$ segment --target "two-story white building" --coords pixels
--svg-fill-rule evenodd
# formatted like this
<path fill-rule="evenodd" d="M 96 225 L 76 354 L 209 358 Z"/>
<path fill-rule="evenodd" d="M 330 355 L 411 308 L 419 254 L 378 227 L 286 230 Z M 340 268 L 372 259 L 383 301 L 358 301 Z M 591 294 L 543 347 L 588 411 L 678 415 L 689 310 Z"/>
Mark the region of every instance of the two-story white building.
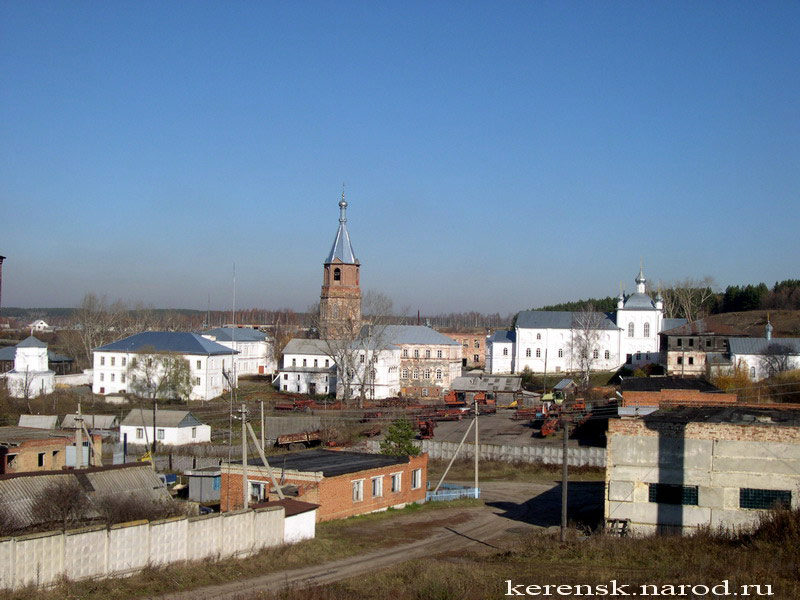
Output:
<path fill-rule="evenodd" d="M 208 400 L 219 396 L 229 389 L 228 378 L 236 385 L 236 376 L 233 366 L 236 350 L 228 348 L 194 333 L 179 332 L 150 331 L 133 335 L 97 348 L 93 352 L 93 393 L 102 395 L 113 394 L 124 394 L 130 390 L 131 375 L 141 376 L 141 363 L 137 359 L 149 354 L 156 359 L 159 354 L 177 355 L 187 361 L 190 369 L 191 387 L 190 400 Z"/>
<path fill-rule="evenodd" d="M 237 375 L 260 375 L 274 373 L 276 366 L 273 340 L 265 333 L 256 329 L 241 327 L 223 327 L 204 331 L 200 334 L 205 338 L 238 352 L 235 357 L 235 368 Z"/>
<path fill-rule="evenodd" d="M 579 312 L 563 311 L 523 311 L 518 314 L 514 330 L 498 330 L 488 340 L 486 361 L 487 373 L 519 373 L 527 368 L 536 373 L 577 371 L 580 367 L 576 340 L 583 328 L 581 320 L 589 318 L 592 338 L 592 369 L 597 371 L 614 370 L 624 365 L 635 366 L 661 362 L 659 332 L 685 323 L 685 319 L 666 319 L 663 315 L 663 300 L 659 294 L 654 301 L 645 291 L 646 280 L 641 270 L 636 279 L 636 292 L 627 296 L 620 293 L 616 311 L 612 313 L 596 313 L 589 317 Z"/>
<path fill-rule="evenodd" d="M 277 388 L 282 391 L 304 394 L 317 395 L 323 395 L 334 394 L 336 390 L 337 369 L 328 344 L 324 340 L 296 338 L 289 340 L 283 351 L 283 363 L 274 382 Z"/>

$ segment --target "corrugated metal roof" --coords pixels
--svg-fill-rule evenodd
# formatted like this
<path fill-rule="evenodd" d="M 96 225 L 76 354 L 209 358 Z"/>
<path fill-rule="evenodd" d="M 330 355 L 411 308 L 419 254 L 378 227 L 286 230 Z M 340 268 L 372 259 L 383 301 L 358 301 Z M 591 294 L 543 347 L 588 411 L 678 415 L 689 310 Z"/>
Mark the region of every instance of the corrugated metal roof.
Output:
<path fill-rule="evenodd" d="M 84 421 L 84 426 L 89 429 L 112 429 L 117 426 L 118 418 L 114 415 L 101 415 L 81 414 Z M 65 429 L 69 428 L 73 429 L 77 428 L 76 420 L 77 414 L 66 414 L 60 426 Z"/>
<path fill-rule="evenodd" d="M 93 349 L 97 351 L 139 352 L 143 351 L 174 352 L 182 354 L 213 355 L 231 354 L 237 352 L 223 346 L 194 333 L 184 332 L 150 331 L 133 335 L 103 346 Z"/>
<path fill-rule="evenodd" d="M 571 329 L 576 319 L 582 313 L 578 311 L 538 311 L 531 310 L 519 312 L 516 323 L 517 328 L 534 329 Z M 617 330 L 618 328 L 610 313 L 598 313 L 599 319 L 599 329 L 610 330 Z"/>
<path fill-rule="evenodd" d="M 460 344 L 451 338 L 438 332 L 431 328 L 426 326 L 404 325 L 390 325 L 386 327 L 384 336 L 390 343 L 398 345 L 408 344 L 411 345 L 446 345 L 459 346 Z"/>
<path fill-rule="evenodd" d="M 283 350 L 283 354 L 304 354 L 313 355 L 330 356 L 331 351 L 327 344 L 324 340 L 292 338 L 286 345 Z"/>
<path fill-rule="evenodd" d="M 213 341 L 238 342 L 259 342 L 264 341 L 267 337 L 265 333 L 255 329 L 249 328 L 239 328 L 225 327 L 223 328 L 216 328 L 201 332 L 201 335 Z"/>
<path fill-rule="evenodd" d="M 18 423 L 18 427 L 45 429 L 51 430 L 56 428 L 58 416 L 56 415 L 20 415 Z"/>
<path fill-rule="evenodd" d="M 473 392 L 478 391 L 501 392 L 506 392 L 513 393 L 521 390 L 521 376 L 502 376 L 484 375 L 479 377 L 473 376 L 463 376 L 455 378 L 451 384 L 451 389 L 457 391 Z"/>
<path fill-rule="evenodd" d="M 755 338 L 733 337 L 729 339 L 729 347 L 731 355 L 755 355 L 778 354 L 800 354 L 800 338 L 772 338 L 770 341 L 765 338 Z"/>
<path fill-rule="evenodd" d="M 50 486 L 70 478 L 78 481 L 88 497 L 95 501 L 102 498 L 134 496 L 143 500 L 172 502 L 168 491 L 149 464 L 133 464 L 65 471 L 53 471 L 41 473 L 26 473 L 10 475 L 0 475 L 0 504 L 5 512 L 14 518 L 16 526 L 22 528 L 42 523 L 41 519 L 32 513 L 31 509 L 36 498 L 42 494 L 48 493 Z M 90 519 L 100 516 L 92 507 L 87 514 Z"/>
<path fill-rule="evenodd" d="M 553 388 L 553 390 L 559 390 L 559 391 L 578 386 L 572 379 L 568 378 L 564 378 L 558 382 Z"/>
<path fill-rule="evenodd" d="M 190 427 L 204 424 L 189 411 L 165 410 L 157 410 L 156 421 L 158 427 Z M 131 410 L 120 425 L 129 426 L 147 426 L 152 427 L 153 423 L 153 410 L 136 408 Z"/>

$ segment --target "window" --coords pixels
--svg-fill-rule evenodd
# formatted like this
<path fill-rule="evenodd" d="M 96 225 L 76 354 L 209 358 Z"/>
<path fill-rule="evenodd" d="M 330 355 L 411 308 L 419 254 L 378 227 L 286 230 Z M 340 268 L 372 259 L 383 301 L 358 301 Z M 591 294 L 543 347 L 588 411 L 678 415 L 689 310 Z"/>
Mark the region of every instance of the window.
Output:
<path fill-rule="evenodd" d="M 365 362 L 365 356 L 364 354 L 360 354 L 359 359 L 360 364 L 364 364 Z"/>
<path fill-rule="evenodd" d="M 112 373 L 110 375 L 110 381 L 115 381 L 115 375 L 116 374 Z"/>
<path fill-rule="evenodd" d="M 158 428 L 157 431 L 157 440 L 161 440 L 165 439 L 165 430 L 162 428 Z"/>
<path fill-rule="evenodd" d="M 252 481 L 248 480 L 249 488 L 249 501 L 253 503 L 257 503 L 264 500 L 266 496 L 266 483 L 264 482 Z"/>
<path fill-rule="evenodd" d="M 37 464 L 39 467 L 43 467 L 44 465 L 44 461 L 45 453 L 38 453 L 38 460 Z"/>
<path fill-rule="evenodd" d="M 541 350 L 542 349 L 538 348 L 536 350 L 536 357 L 539 358 L 541 357 Z"/>
<path fill-rule="evenodd" d="M 643 327 L 643 336 L 645 337 L 649 337 L 650 335 L 650 324 L 646 322 Z"/>
<path fill-rule="evenodd" d="M 750 370 L 750 377 L 751 379 L 755 379 L 756 376 L 755 367 L 751 367 Z"/>
<path fill-rule="evenodd" d="M 468 347 L 469 343 L 469 340 L 465 339 L 462 342 L 462 346 L 464 347 Z"/>
<path fill-rule="evenodd" d="M 356 480 L 352 482 L 352 498 L 353 502 L 359 502 L 363 500 L 363 486 L 364 480 Z"/>
<path fill-rule="evenodd" d="M 629 323 L 628 326 L 628 337 L 632 338 L 633 336 L 634 338 L 634 325 L 633 323 Z"/>
<path fill-rule="evenodd" d="M 425 353 L 425 358 L 427 359 L 431 358 L 431 352 L 430 350 L 426 350 Z"/>
<path fill-rule="evenodd" d="M 508 348 L 503 348 L 503 356 L 508 356 Z"/>
<path fill-rule="evenodd" d="M 115 357 L 111 357 L 110 360 L 110 365 L 113 366 L 115 365 Z"/>
<path fill-rule="evenodd" d="M 706 348 L 711 347 L 711 339 L 706 339 L 705 342 Z"/>
<path fill-rule="evenodd" d="M 124 367 L 126 366 L 127 362 L 127 361 L 126 357 L 122 357 L 121 361 L 121 365 Z"/>
<path fill-rule="evenodd" d="M 530 348 L 526 348 L 526 357 L 531 357 L 531 350 Z"/>
<path fill-rule="evenodd" d="M 404 368 L 401 372 L 401 378 L 406 379 L 408 378 L 408 369 Z"/>
<path fill-rule="evenodd" d="M 200 386 L 201 384 L 201 379 L 200 377 L 196 377 L 194 381 L 194 385 L 196 386 Z"/>
<path fill-rule="evenodd" d="M 302 365 L 303 367 L 307 366 L 307 359 L 303 358 L 305 359 L 302 359 Z"/>
<path fill-rule="evenodd" d="M 340 281 L 341 279 L 341 272 L 340 268 L 335 268 L 334 271 L 334 281 Z"/>
<path fill-rule="evenodd" d="M 679 357 L 681 356 L 677 357 L 677 363 L 678 365 L 682 365 L 683 363 L 683 357 Z"/>
<path fill-rule="evenodd" d="M 372 498 L 383 496 L 383 476 L 380 476 L 371 478 L 372 486 Z"/>
<path fill-rule="evenodd" d="M 402 357 L 404 358 L 408 358 L 409 356 L 408 349 L 406 348 L 404 348 L 402 352 Z"/>
<path fill-rule="evenodd" d="M 15 463 L 16 457 L 17 459 L 17 454 L 8 454 L 6 457 L 6 463 L 7 467 L 12 467 Z"/>
<path fill-rule="evenodd" d="M 126 381 L 126 375 L 127 374 L 123 373 L 120 376 L 120 381 L 123 383 L 127 382 Z"/>
<path fill-rule="evenodd" d="M 292 360 L 292 366 L 296 366 L 296 360 L 294 357 Z"/>
<path fill-rule="evenodd" d="M 201 365 L 201 360 L 197 360 L 196 363 L 196 369 L 199 370 L 202 368 Z"/>
<path fill-rule="evenodd" d="M 285 379 L 283 380 L 288 380 L 288 374 L 284 374 L 283 378 Z"/>
<path fill-rule="evenodd" d="M 391 475 L 391 491 L 394 493 L 400 492 L 402 483 L 401 484 L 402 473 L 395 473 Z"/>
<path fill-rule="evenodd" d="M 419 373 L 417 369 L 414 369 L 412 373 L 412 378 L 415 379 L 419 379 Z"/>
<path fill-rule="evenodd" d="M 598 359 L 599 357 L 599 352 L 596 348 L 594 351 L 593 349 L 593 357 L 594 359 Z"/>
<path fill-rule="evenodd" d="M 313 365 L 315 368 L 318 367 L 318 359 L 314 359 L 314 361 Z"/>
<path fill-rule="evenodd" d="M 100 374 L 99 378 L 101 382 L 104 381 L 104 373 L 100 373 Z"/>
<path fill-rule="evenodd" d="M 608 350 L 607 349 L 604 353 L 604 357 L 606 360 L 610 359 L 610 351 Z"/>
<path fill-rule="evenodd" d="M 430 369 L 425 369 L 423 374 L 423 378 L 427 380 L 430 379 L 431 372 Z"/>
<path fill-rule="evenodd" d="M 329 359 L 325 359 L 325 366 L 326 368 L 329 367 Z"/>
<path fill-rule="evenodd" d="M 105 365 L 105 358 L 106 357 L 102 356 L 100 358 L 100 365 L 103 366 Z"/>
<path fill-rule="evenodd" d="M 645 359 L 646 361 L 650 361 L 650 353 L 646 353 L 645 355 Z"/>
<path fill-rule="evenodd" d="M 689 357 L 688 359 L 688 363 L 689 365 L 693 365 L 694 363 L 694 357 Z"/>
<path fill-rule="evenodd" d="M 479 340 L 475 340 L 474 343 L 474 347 L 475 349 L 479 349 L 480 347 L 480 342 Z"/>
<path fill-rule="evenodd" d="M 689 505 L 698 505 L 698 487 L 682 485 L 657 483 L 649 483 L 649 502 L 664 504 Z"/>
<path fill-rule="evenodd" d="M 558 352 L 558 356 L 559 358 L 563 358 L 563 349 L 559 349 Z"/>
<path fill-rule="evenodd" d="M 690 338 L 689 341 L 689 345 L 690 347 L 694 347 L 694 338 Z"/>
<path fill-rule="evenodd" d="M 196 427 L 192 427 L 191 432 L 191 437 L 196 439 L 197 429 Z"/>
<path fill-rule="evenodd" d="M 476 362 L 476 364 L 479 360 L 479 356 L 480 355 L 477 354 L 473 355 L 473 362 Z"/>
<path fill-rule="evenodd" d="M 136 439 L 143 439 L 144 437 L 144 429 L 142 428 L 137 428 L 136 431 Z"/>
<path fill-rule="evenodd" d="M 536 339 L 539 340 L 541 340 L 541 334 L 539 333 L 536 334 Z"/>
<path fill-rule="evenodd" d="M 639 361 L 641 360 L 641 353 L 642 352 L 638 351 L 636 353 L 636 360 Z"/>
<path fill-rule="evenodd" d="M 683 343 L 681 342 L 683 342 L 682 338 L 677 338 L 677 345 L 678 347 L 682 347 Z"/>
<path fill-rule="evenodd" d="M 284 391 L 288 391 L 288 385 L 284 385 L 283 388 Z"/>
<path fill-rule="evenodd" d="M 442 379 L 442 371 L 441 369 L 437 369 L 435 375 L 436 373 L 436 380 L 441 381 Z"/>
<path fill-rule="evenodd" d="M 419 351 L 420 350 L 416 349 L 414 351 L 414 359 L 419 358 Z"/>
<path fill-rule="evenodd" d="M 372 358 L 372 363 L 374 364 L 378 363 L 378 355 L 376 354 L 374 354 Z"/>
<path fill-rule="evenodd" d="M 740 493 L 739 502 L 740 508 L 747 509 L 770 509 L 778 507 L 787 508 L 791 508 L 791 491 L 787 490 L 773 490 L 763 489 L 741 488 Z"/>
<path fill-rule="evenodd" d="M 411 489 L 419 489 L 422 483 L 421 476 L 421 469 L 413 469 L 411 475 Z"/>
<path fill-rule="evenodd" d="M 437 350 L 437 358 L 441 359 L 443 356 L 442 350 Z"/>

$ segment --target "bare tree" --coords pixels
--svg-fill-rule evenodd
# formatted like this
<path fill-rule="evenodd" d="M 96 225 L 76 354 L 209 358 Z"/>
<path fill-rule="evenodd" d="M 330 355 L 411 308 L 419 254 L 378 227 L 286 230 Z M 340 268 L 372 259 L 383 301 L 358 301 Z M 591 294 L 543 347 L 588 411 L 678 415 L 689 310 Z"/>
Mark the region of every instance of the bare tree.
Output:
<path fill-rule="evenodd" d="M 132 393 L 152 401 L 165 398 L 170 399 L 188 398 L 192 390 L 190 364 L 181 354 L 167 352 L 158 352 L 153 349 L 146 348 L 141 351 L 130 361 L 127 372 L 129 389 Z"/>
<path fill-rule="evenodd" d="M 711 300 L 715 297 L 717 285 L 713 277 L 707 276 L 700 280 L 687 278 L 668 285 L 661 291 L 664 302 L 664 314 L 669 318 L 677 317 L 684 318 L 691 322 L 703 317 L 709 313 Z"/>
<path fill-rule="evenodd" d="M 15 378 L 11 380 L 7 380 L 8 393 L 13 397 L 24 400 L 28 414 L 32 414 L 32 410 L 30 401 L 34 393 L 33 385 L 35 377 L 26 365 L 25 370 L 20 378 Z"/>
<path fill-rule="evenodd" d="M 139 520 L 153 520 L 186 515 L 185 504 L 180 504 L 171 500 L 161 501 L 133 494 L 127 493 L 122 495 L 110 495 L 99 498 L 95 503 L 95 507 L 100 516 L 108 525 Z"/>
<path fill-rule="evenodd" d="M 584 390 L 588 390 L 592 368 L 594 363 L 599 357 L 601 332 L 604 319 L 604 315 L 596 310 L 592 304 L 587 304 L 582 311 L 573 313 L 571 332 L 570 348 L 572 364 L 576 367 L 580 375 L 581 385 Z"/>
<path fill-rule="evenodd" d="M 766 376 L 771 377 L 775 375 L 792 369 L 790 356 L 795 352 L 790 347 L 776 342 L 769 344 L 759 359 L 761 372 L 766 374 Z"/>
<path fill-rule="evenodd" d="M 71 476 L 59 476 L 55 482 L 49 484 L 33 496 L 31 507 L 31 514 L 38 523 L 57 524 L 64 530 L 77 525 L 88 516 L 90 505 L 86 494 L 76 479 Z"/>
<path fill-rule="evenodd" d="M 115 334 L 115 326 L 118 319 L 118 304 L 114 305 L 113 312 L 105 297 L 99 297 L 92 293 L 87 293 L 82 302 L 74 314 L 72 323 L 79 335 L 81 350 L 88 364 L 92 364 L 93 349 L 113 340 Z"/>

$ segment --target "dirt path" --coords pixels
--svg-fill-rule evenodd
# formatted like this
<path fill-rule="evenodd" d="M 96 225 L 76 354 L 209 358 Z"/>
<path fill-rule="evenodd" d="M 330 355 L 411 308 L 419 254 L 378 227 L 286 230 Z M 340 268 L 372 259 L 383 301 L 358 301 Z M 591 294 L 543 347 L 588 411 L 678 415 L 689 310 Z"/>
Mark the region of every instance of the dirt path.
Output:
<path fill-rule="evenodd" d="M 276 592 L 288 587 L 301 588 L 326 584 L 345 579 L 367 572 L 390 567 L 406 561 L 468 545 L 478 544 L 496 548 L 491 541 L 513 529 L 516 533 L 521 532 L 520 527 L 527 529 L 537 527 L 525 522 L 531 520 L 535 497 L 546 495 L 554 486 L 544 484 L 492 482 L 483 485 L 483 497 L 489 503 L 485 508 L 469 510 L 470 519 L 456 526 L 436 526 L 431 529 L 431 535 L 421 540 L 348 558 L 293 570 L 277 572 L 258 577 L 161 596 L 157 600 L 194 600 L 199 598 L 219 600 L 241 599 L 258 592 Z"/>

